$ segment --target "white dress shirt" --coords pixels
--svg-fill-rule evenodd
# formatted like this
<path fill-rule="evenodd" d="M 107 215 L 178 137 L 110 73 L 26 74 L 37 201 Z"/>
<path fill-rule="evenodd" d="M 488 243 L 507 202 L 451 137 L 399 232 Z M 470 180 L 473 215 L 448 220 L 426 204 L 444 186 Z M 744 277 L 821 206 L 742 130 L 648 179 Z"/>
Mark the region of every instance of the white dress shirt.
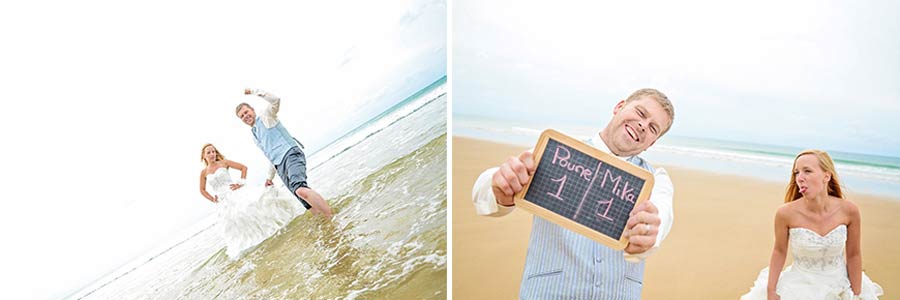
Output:
<path fill-rule="evenodd" d="M 630 254 L 623 252 L 626 260 L 633 262 L 647 258 L 657 249 L 670 231 L 674 219 L 673 204 L 674 187 L 665 169 L 661 168 L 654 168 L 654 183 L 649 200 L 657 207 L 660 220 L 656 242 L 653 247 L 645 252 L 637 254 Z M 486 170 L 479 176 L 473 188 L 472 195 L 476 213 L 480 215 L 496 217 L 505 216 L 514 210 L 515 206 L 508 207 L 497 204 L 492 188 L 492 177 L 500 167 L 495 167 Z M 594 147 L 607 153 L 612 153 L 597 133 L 590 141 Z M 631 157 L 618 157 L 625 160 Z"/>

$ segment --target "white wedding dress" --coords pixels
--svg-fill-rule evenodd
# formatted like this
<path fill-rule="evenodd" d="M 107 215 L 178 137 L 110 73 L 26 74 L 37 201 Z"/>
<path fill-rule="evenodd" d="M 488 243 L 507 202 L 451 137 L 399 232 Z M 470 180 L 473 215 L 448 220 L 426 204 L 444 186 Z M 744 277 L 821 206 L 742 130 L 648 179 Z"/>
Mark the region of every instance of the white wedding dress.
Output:
<path fill-rule="evenodd" d="M 794 263 L 782 272 L 776 287 L 776 292 L 782 300 L 805 299 L 838 300 L 853 299 L 846 263 L 845 250 L 847 235 L 847 228 L 843 223 L 824 236 L 805 228 L 789 228 L 789 244 Z M 766 267 L 760 273 L 749 293 L 742 296 L 740 300 L 767 300 L 767 288 L 769 271 Z M 884 293 L 882 288 L 863 273 L 860 299 L 873 300 Z"/>
<path fill-rule="evenodd" d="M 218 199 L 217 207 L 220 227 L 226 244 L 226 253 L 233 259 L 239 257 L 243 251 L 258 244 L 274 234 L 299 214 L 306 211 L 295 197 L 285 188 L 267 187 L 251 187 L 246 185 L 236 190 L 231 190 L 230 186 L 233 182 L 229 173 L 225 168 L 220 168 L 212 174 L 207 174 L 207 182 Z"/>

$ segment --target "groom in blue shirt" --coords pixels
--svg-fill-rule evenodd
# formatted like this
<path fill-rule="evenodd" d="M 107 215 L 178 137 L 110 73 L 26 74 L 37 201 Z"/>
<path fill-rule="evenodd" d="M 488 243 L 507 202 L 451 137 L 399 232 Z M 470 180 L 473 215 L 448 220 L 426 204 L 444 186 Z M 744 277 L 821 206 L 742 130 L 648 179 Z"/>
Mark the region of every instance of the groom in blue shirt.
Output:
<path fill-rule="evenodd" d="M 587 142 L 594 147 L 617 156 L 654 174 L 655 184 L 651 192 L 650 199 L 636 206 L 627 222 L 625 233 L 630 244 L 623 250 L 614 250 L 538 216 L 533 218 L 531 235 L 519 295 L 520 299 L 640 299 L 643 279 L 644 261 L 667 235 L 673 220 L 672 200 L 673 188 L 671 180 L 664 169 L 651 167 L 648 162 L 637 155 L 648 148 L 671 127 L 674 116 L 674 108 L 666 96 L 655 89 L 641 89 L 618 103 L 613 110 L 613 115 L 606 127 Z M 536 168 L 532 151 L 526 151 L 517 156 L 511 157 L 498 167 L 486 170 L 476 181 L 473 191 L 474 205 L 478 214 L 498 217 L 510 213 L 515 206 L 513 195 L 524 188 Z"/>
<path fill-rule="evenodd" d="M 269 105 L 262 115 L 257 116 L 256 112 L 248 103 L 241 103 L 236 108 L 236 115 L 244 123 L 251 126 L 251 132 L 257 145 L 261 149 L 272 164 L 269 171 L 266 186 L 272 185 L 272 180 L 276 171 L 287 188 L 292 191 L 301 203 L 309 210 L 316 214 L 321 214 L 328 218 L 333 216 L 332 210 L 320 194 L 310 188 L 307 183 L 306 166 L 306 160 L 302 144 L 290 135 L 286 129 L 276 117 L 280 107 L 280 98 L 261 90 L 245 89 L 244 94 L 248 95 L 255 94 L 269 102 Z"/>

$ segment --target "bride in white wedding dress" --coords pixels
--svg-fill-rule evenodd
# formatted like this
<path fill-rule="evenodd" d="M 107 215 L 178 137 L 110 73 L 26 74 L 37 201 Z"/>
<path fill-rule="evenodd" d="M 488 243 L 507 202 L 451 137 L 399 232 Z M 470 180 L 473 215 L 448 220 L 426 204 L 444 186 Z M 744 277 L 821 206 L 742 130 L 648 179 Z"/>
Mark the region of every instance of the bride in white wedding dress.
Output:
<path fill-rule="evenodd" d="M 775 243 L 769 266 L 761 271 L 749 293 L 742 296 L 740 300 L 775 299 L 814 299 L 829 300 L 874 299 L 883 294 L 882 288 L 863 273 L 860 243 L 860 213 L 858 207 L 851 201 L 844 199 L 832 160 L 826 152 L 818 150 L 807 150 L 800 153 L 795 159 L 791 179 L 783 206 L 778 209 L 775 220 Z M 794 262 L 781 272 L 770 272 L 770 270 L 781 270 L 786 260 L 788 245 Z"/>
<path fill-rule="evenodd" d="M 286 190 L 282 190 L 274 186 L 264 187 L 249 187 L 245 185 L 247 170 L 246 166 L 224 158 L 212 144 L 203 145 L 201 158 L 207 166 L 201 171 L 200 180 L 200 191 L 203 196 L 216 204 L 222 236 L 226 244 L 226 253 L 233 259 L 239 257 L 243 251 L 258 244 L 274 234 L 304 210 L 300 203 Z M 233 181 L 228 170 L 232 168 L 241 171 L 241 178 Z M 212 194 L 207 191 L 207 183 L 211 189 Z"/>

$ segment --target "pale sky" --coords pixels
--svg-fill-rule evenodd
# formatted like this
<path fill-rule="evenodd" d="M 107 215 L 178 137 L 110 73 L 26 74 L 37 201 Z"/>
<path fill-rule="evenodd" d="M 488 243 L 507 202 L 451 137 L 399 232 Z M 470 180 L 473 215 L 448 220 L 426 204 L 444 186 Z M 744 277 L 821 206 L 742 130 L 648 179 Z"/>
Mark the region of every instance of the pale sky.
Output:
<path fill-rule="evenodd" d="M 267 103 L 258 97 L 242 95 L 244 87 L 265 89 L 283 98 L 279 117 L 291 133 L 311 149 L 320 148 L 446 74 L 446 38 L 447 6 L 444 1 L 319 1 L 295 5 L 293 1 L 159 1 L 126 4 L 120 1 L 24 1 L 0 3 L 0 37 L 4 44 L 0 58 L 0 83 L 5 107 L 0 122 L 4 144 L 2 152 L 3 186 L 13 191 L 2 198 L 8 205 L 0 211 L 0 226 L 4 241 L 0 256 L 2 297 L 8 299 L 58 299 L 139 255 L 214 212 L 214 206 L 199 194 L 200 146 L 211 141 L 229 158 L 249 165 L 251 179 L 260 185 L 267 163 L 253 143 L 249 128 L 234 117 L 234 106 L 245 101 L 262 110 Z"/>
<path fill-rule="evenodd" d="M 569 120 L 602 128 L 608 121 L 615 103 L 639 88 L 654 87 L 666 93 L 675 105 L 676 117 L 670 135 L 700 137 L 897 156 L 900 150 L 900 62 L 900 1 L 745 1 L 556 1 L 551 4 L 535 1 L 485 1 L 461 0 L 453 2 L 453 113 L 514 119 Z"/>

